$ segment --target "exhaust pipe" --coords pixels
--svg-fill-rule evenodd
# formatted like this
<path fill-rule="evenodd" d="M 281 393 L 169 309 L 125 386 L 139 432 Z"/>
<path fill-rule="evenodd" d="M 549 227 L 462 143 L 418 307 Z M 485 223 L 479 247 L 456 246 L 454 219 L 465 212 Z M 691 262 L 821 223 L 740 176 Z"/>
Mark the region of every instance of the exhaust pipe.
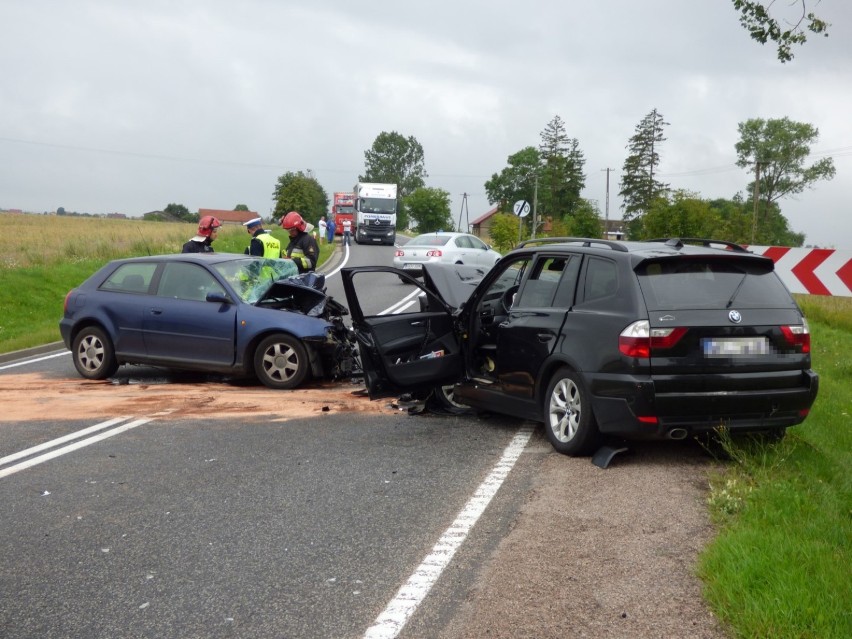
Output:
<path fill-rule="evenodd" d="M 686 438 L 689 432 L 684 428 L 674 428 L 667 432 L 667 438 L 675 440 L 682 440 Z"/>

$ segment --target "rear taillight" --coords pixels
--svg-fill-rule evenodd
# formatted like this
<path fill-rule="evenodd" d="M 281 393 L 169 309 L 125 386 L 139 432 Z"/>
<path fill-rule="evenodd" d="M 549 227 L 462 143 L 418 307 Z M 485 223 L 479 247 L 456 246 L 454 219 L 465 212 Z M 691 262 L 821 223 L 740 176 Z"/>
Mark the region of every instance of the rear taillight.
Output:
<path fill-rule="evenodd" d="M 626 356 L 636 358 L 650 358 L 652 351 L 669 349 L 676 345 L 687 331 L 684 327 L 651 328 L 648 320 L 642 320 L 633 323 L 623 330 L 619 336 L 619 350 Z"/>
<path fill-rule="evenodd" d="M 73 289 L 66 294 L 63 306 L 63 312 L 67 312 L 69 299 L 72 293 L 73 293 Z"/>
<path fill-rule="evenodd" d="M 401 250 L 396 250 L 395 253 L 395 257 L 403 257 L 405 253 Z"/>
<path fill-rule="evenodd" d="M 442 255 L 442 251 L 437 249 L 433 249 L 426 252 L 426 256 L 429 257 L 441 257 Z"/>
<path fill-rule="evenodd" d="M 810 353 L 810 339 L 809 328 L 806 320 L 803 320 L 803 325 L 780 326 L 781 330 L 786 342 L 791 346 L 795 348 L 799 348 L 801 353 Z"/>

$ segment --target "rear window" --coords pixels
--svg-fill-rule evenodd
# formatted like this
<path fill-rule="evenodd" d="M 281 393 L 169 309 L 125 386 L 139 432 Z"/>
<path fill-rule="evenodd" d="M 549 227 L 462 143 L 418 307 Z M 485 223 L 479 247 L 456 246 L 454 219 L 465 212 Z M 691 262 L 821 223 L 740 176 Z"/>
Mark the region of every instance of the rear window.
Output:
<path fill-rule="evenodd" d="M 711 259 L 680 259 L 643 262 L 636 270 L 641 288 L 649 311 L 687 309 L 722 308 L 730 307 L 743 308 L 787 308 L 794 304 L 789 293 L 772 269 L 770 264 L 751 260 Z"/>
<path fill-rule="evenodd" d="M 433 235 L 424 235 L 418 236 L 411 240 L 407 245 L 414 246 L 444 246 L 449 241 L 450 237 L 445 235 L 443 236 Z"/>

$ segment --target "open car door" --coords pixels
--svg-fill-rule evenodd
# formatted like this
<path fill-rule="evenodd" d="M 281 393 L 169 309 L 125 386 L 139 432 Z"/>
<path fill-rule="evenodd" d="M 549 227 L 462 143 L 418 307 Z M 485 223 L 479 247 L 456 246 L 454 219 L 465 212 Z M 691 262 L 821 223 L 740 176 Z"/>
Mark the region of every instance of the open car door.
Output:
<path fill-rule="evenodd" d="M 401 270 L 389 267 L 367 266 L 344 268 L 341 273 L 353 328 L 360 351 L 366 387 L 371 399 L 409 393 L 427 392 L 438 386 L 450 384 L 460 379 L 463 371 L 463 360 L 454 326 L 453 310 L 435 293 L 428 290 L 415 279 Z M 391 302 L 385 291 L 399 291 L 399 296 Z"/>

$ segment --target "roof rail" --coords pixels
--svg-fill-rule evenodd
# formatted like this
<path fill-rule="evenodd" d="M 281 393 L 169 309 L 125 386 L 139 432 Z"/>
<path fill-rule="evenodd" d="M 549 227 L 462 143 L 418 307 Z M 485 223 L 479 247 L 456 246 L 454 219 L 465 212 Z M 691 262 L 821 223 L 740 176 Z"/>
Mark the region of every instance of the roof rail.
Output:
<path fill-rule="evenodd" d="M 593 245 L 602 245 L 621 252 L 629 252 L 625 245 L 619 242 L 601 239 L 591 238 L 563 237 L 544 237 L 540 238 L 531 238 L 518 243 L 514 248 L 517 249 L 532 244 L 578 243 L 585 247 L 590 247 Z"/>
<path fill-rule="evenodd" d="M 695 244 L 709 248 L 719 247 L 713 245 L 721 245 L 730 250 L 748 253 L 747 249 L 739 244 L 723 240 L 719 240 L 702 238 L 657 238 L 653 239 L 642 240 L 642 242 L 661 242 L 669 246 L 676 248 L 681 248 L 686 244 Z"/>

